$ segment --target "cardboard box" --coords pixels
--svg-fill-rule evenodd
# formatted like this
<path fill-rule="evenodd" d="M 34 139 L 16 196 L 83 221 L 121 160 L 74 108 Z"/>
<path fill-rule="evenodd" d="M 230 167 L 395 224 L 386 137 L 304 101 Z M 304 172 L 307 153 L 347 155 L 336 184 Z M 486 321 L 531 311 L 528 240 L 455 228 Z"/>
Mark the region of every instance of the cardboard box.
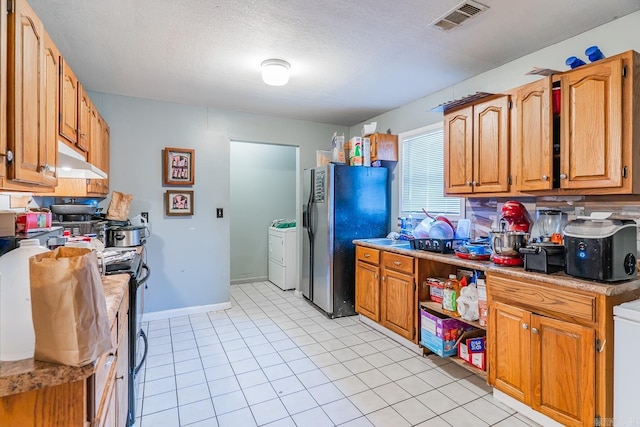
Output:
<path fill-rule="evenodd" d="M 40 229 L 49 229 L 51 226 L 52 218 L 52 214 L 49 212 L 28 212 L 26 213 L 19 213 L 16 220 L 17 228 L 18 232 L 23 232 L 27 233 L 32 231 L 36 231 Z"/>
<path fill-rule="evenodd" d="M 478 279 L 477 283 L 478 297 L 479 321 L 480 326 L 487 326 L 488 320 L 488 306 L 486 285 L 484 279 Z"/>
<path fill-rule="evenodd" d="M 16 235 L 16 217 L 17 213 L 12 211 L 0 211 L 0 237 L 11 237 Z"/>
<path fill-rule="evenodd" d="M 427 278 L 426 280 L 429 287 L 429 299 L 435 302 L 441 303 L 444 295 L 443 292 L 445 279 L 441 278 Z"/>
<path fill-rule="evenodd" d="M 486 331 L 478 329 L 476 330 L 464 332 L 458 341 L 457 347 L 458 351 L 458 357 L 468 363 L 484 371 L 486 370 L 486 353 L 485 349 Z"/>
<path fill-rule="evenodd" d="M 421 329 L 421 341 L 422 345 L 430 350 L 434 353 L 441 357 L 447 357 L 457 355 L 456 340 L 446 340 L 424 329 Z"/>
<path fill-rule="evenodd" d="M 472 327 L 458 320 L 439 313 L 434 313 L 421 309 L 421 329 L 434 335 L 439 338 L 449 341 L 450 340 L 456 341 L 462 332 L 473 328 Z"/>

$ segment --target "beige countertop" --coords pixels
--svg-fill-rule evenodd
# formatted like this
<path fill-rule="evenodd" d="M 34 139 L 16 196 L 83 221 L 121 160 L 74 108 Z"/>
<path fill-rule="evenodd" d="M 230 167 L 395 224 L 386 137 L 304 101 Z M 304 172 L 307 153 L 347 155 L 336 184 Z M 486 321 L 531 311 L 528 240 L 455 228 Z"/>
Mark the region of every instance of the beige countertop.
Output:
<path fill-rule="evenodd" d="M 619 282 L 607 283 L 578 279 L 561 272 L 548 274 L 525 271 L 523 267 L 513 267 L 499 266 L 490 261 L 484 261 L 464 260 L 453 254 L 442 254 L 392 245 L 382 245 L 369 242 L 362 240 L 353 240 L 354 244 L 386 251 L 458 266 L 465 268 L 484 271 L 486 273 L 498 273 L 524 279 L 533 280 L 554 285 L 610 296 L 624 293 L 640 288 L 640 279 Z"/>
<path fill-rule="evenodd" d="M 94 363 L 79 367 L 43 362 L 31 358 L 9 362 L 0 362 L 0 397 L 29 391 L 37 389 L 87 379 L 94 371 Z M 103 281 L 109 324 L 112 324 L 127 289 L 130 276 L 127 273 L 103 277 Z"/>

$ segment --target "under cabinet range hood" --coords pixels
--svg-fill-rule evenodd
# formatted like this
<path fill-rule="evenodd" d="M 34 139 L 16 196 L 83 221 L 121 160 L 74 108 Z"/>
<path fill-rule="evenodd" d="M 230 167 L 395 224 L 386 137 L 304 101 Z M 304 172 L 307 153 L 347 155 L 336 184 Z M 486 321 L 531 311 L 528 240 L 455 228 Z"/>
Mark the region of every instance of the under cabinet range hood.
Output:
<path fill-rule="evenodd" d="M 108 174 L 86 161 L 81 155 L 61 141 L 58 141 L 58 158 L 56 170 L 58 178 L 74 178 L 97 179 L 107 179 Z"/>

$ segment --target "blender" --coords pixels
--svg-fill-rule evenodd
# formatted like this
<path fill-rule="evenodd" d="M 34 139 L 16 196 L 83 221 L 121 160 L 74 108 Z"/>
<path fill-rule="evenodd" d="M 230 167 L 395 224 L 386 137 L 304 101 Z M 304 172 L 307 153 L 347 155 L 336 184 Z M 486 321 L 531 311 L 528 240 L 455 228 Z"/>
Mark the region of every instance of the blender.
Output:
<path fill-rule="evenodd" d="M 550 242 L 558 244 L 562 244 L 562 236 L 563 230 L 568 221 L 567 220 L 566 214 L 559 210 L 553 209 L 539 209 L 537 212 L 537 219 L 531 231 L 531 242 L 543 243 Z"/>
<path fill-rule="evenodd" d="M 525 207 L 520 202 L 512 201 L 508 201 L 502 206 L 499 230 L 491 231 L 491 245 L 493 253 L 491 259 L 495 264 L 511 266 L 521 266 L 523 262 L 519 249 L 527 245 L 531 223 L 530 217 Z"/>

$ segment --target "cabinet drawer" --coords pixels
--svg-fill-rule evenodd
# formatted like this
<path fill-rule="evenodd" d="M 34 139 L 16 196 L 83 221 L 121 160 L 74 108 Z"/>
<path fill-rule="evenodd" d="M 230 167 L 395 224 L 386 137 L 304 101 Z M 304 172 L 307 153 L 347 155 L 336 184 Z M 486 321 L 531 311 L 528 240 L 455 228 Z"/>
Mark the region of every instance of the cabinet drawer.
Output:
<path fill-rule="evenodd" d="M 93 405 L 93 414 L 96 415 L 98 411 L 110 378 L 112 377 L 115 372 L 117 358 L 116 357 L 116 351 L 118 340 L 118 322 L 119 312 L 111 325 L 111 343 L 112 347 L 109 351 L 98 358 L 96 362 L 95 369 L 91 382 L 91 386 L 93 399 L 90 399 Z"/>
<path fill-rule="evenodd" d="M 543 314 L 553 314 L 559 317 L 566 317 L 583 319 L 592 322 L 596 320 L 596 296 L 581 294 L 571 290 L 558 289 L 529 282 L 492 275 L 488 276 L 487 284 L 489 297 L 493 300 L 510 301 L 529 307 Z"/>
<path fill-rule="evenodd" d="M 361 246 L 356 246 L 356 256 L 357 260 L 359 260 L 370 263 L 377 264 L 379 263 L 380 252 L 379 250 Z"/>
<path fill-rule="evenodd" d="M 389 252 L 383 252 L 382 258 L 382 262 L 385 269 L 393 270 L 404 273 L 413 274 L 414 268 L 414 258 Z"/>

